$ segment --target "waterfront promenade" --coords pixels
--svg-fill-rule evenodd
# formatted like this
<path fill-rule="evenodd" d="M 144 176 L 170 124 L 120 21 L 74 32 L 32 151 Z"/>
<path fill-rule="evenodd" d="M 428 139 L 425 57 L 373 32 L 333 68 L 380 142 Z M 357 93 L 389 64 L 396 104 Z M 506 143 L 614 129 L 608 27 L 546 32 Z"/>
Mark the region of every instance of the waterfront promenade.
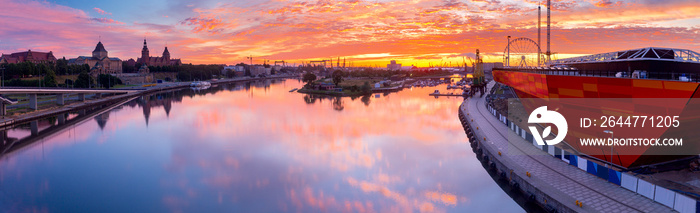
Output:
<path fill-rule="evenodd" d="M 508 176 L 509 180 L 517 182 L 521 180 L 520 188 L 528 195 L 533 195 L 536 202 L 559 212 L 673 212 L 673 210 L 650 199 L 608 182 L 557 159 L 539 149 L 516 134 L 489 112 L 485 105 L 485 98 L 476 97 L 472 99 L 466 99 L 460 109 L 479 143 L 483 153 L 489 153 L 491 161 L 498 162 L 498 169 Z M 495 82 L 490 82 L 489 88 L 493 86 Z M 501 171 L 507 168 L 511 171 Z"/>

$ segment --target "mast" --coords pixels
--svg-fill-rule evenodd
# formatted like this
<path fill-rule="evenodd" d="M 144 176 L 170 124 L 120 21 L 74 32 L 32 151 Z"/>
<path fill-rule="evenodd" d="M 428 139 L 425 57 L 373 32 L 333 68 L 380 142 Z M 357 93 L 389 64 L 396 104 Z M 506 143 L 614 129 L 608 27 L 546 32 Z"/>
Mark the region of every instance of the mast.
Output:
<path fill-rule="evenodd" d="M 541 66 L 541 60 L 540 62 L 541 56 L 541 7 L 542 6 L 538 5 L 538 38 L 537 43 L 539 48 L 538 49 L 538 58 L 537 60 L 538 66 Z"/>
<path fill-rule="evenodd" d="M 550 18 L 551 4 L 551 0 L 547 0 L 547 50 L 546 54 L 547 56 L 546 63 L 551 63 L 551 59 L 550 42 Z"/>

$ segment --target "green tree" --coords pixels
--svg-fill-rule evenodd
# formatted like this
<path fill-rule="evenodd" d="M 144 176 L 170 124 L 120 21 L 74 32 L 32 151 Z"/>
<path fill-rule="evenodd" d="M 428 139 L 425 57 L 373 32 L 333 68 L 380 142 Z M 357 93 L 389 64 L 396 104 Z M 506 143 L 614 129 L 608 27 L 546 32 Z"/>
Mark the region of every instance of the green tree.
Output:
<path fill-rule="evenodd" d="M 55 73 L 58 75 L 66 75 L 68 71 L 68 68 L 67 61 L 64 56 L 62 59 L 58 59 L 55 65 Z"/>
<path fill-rule="evenodd" d="M 181 81 L 191 81 L 191 74 L 189 72 L 182 70 L 177 73 L 176 78 L 180 80 Z"/>
<path fill-rule="evenodd" d="M 75 87 L 78 88 L 88 88 L 92 85 L 93 81 L 93 79 L 87 72 L 83 71 L 78 76 L 75 82 Z"/>
<path fill-rule="evenodd" d="M 372 92 L 372 88 L 369 82 L 366 81 L 361 87 L 360 90 L 361 90 L 363 94 L 371 94 Z"/>
<path fill-rule="evenodd" d="M 120 84 L 122 84 L 121 79 L 118 78 L 114 76 L 107 74 L 100 74 L 98 77 L 98 82 L 102 87 L 107 88 L 111 88 L 115 85 Z"/>
<path fill-rule="evenodd" d="M 56 75 L 54 71 L 50 70 L 49 69 L 43 79 L 45 87 L 55 87 L 57 86 Z"/>
<path fill-rule="evenodd" d="M 303 76 L 302 81 L 306 83 L 307 84 L 309 84 L 313 82 L 317 79 L 317 76 L 314 74 L 309 72 L 307 73 Z"/>
<path fill-rule="evenodd" d="M 336 87 L 342 82 L 344 74 L 344 72 L 340 70 L 337 70 L 332 73 L 332 80 Z"/>

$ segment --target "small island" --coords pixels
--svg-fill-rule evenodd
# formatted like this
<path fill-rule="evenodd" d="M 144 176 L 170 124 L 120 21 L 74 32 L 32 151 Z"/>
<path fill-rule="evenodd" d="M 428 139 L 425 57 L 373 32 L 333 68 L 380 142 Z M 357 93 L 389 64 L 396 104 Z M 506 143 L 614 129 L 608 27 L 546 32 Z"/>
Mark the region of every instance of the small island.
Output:
<path fill-rule="evenodd" d="M 335 70 L 330 75 L 324 74 L 328 71 L 306 71 L 301 80 L 306 83 L 303 88 L 296 91 L 300 93 L 325 95 L 343 97 L 354 97 L 368 95 L 379 92 L 392 92 L 399 91 L 404 88 L 404 85 L 408 85 L 414 80 L 410 78 L 419 75 L 433 75 L 437 74 L 442 75 L 446 74 L 442 72 L 436 73 L 425 73 L 397 72 L 383 71 L 379 72 L 372 69 L 359 70 L 361 71 L 348 72 L 340 70 Z"/>

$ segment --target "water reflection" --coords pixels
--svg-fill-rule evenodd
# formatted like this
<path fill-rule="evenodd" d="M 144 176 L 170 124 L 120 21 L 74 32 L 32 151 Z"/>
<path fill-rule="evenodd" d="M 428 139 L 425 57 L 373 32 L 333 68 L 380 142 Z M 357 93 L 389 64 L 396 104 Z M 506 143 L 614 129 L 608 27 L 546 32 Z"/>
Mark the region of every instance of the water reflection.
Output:
<path fill-rule="evenodd" d="M 375 97 L 325 97 L 287 92 L 293 88 L 299 88 L 303 84 L 297 80 L 269 81 L 225 85 L 197 91 L 189 89 L 167 92 L 141 97 L 118 107 L 94 113 L 84 122 L 69 123 L 66 128 L 35 142 L 33 146 L 3 156 L 0 160 L 0 209 L 9 211 L 86 212 L 154 212 L 173 211 L 196 212 L 320 212 L 404 212 L 421 211 L 434 212 L 455 211 L 459 212 L 522 211 L 490 178 L 470 150 L 455 114 L 461 99 L 453 98 L 433 99 L 427 95 L 434 88 L 416 88 Z M 61 125 L 57 117 L 54 122 L 36 123 L 39 130 Z M 25 132 L 24 127 L 10 131 Z"/>
<path fill-rule="evenodd" d="M 349 99 L 349 100 L 353 101 L 359 97 L 338 97 L 321 95 L 307 94 L 303 94 L 303 99 L 306 104 L 314 104 L 318 101 L 320 103 L 326 102 L 330 102 L 332 104 L 332 108 L 337 111 L 341 111 L 346 108 L 345 107 L 345 99 Z M 367 97 L 366 102 L 367 100 L 366 105 L 369 105 L 369 96 L 362 96 L 364 97 L 362 98 Z"/>

